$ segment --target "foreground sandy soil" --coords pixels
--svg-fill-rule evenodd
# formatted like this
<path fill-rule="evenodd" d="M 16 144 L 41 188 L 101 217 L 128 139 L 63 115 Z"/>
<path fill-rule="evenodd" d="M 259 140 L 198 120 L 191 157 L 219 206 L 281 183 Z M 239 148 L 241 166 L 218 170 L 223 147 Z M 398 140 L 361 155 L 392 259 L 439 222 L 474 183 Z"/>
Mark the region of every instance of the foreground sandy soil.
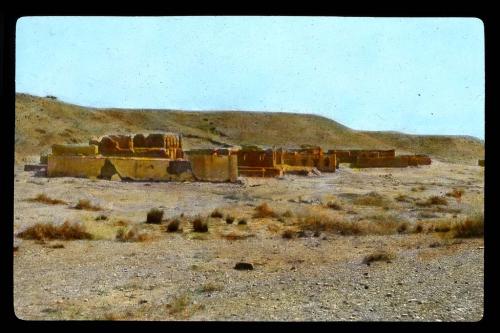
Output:
<path fill-rule="evenodd" d="M 14 234 L 40 222 L 59 224 L 68 221 L 82 223 L 93 236 L 93 240 L 47 241 L 23 240 L 15 236 L 14 269 L 14 310 L 19 318 L 29 320 L 52 319 L 153 320 L 240 320 L 319 321 L 344 320 L 477 321 L 483 317 L 483 238 L 451 238 L 446 233 L 426 232 L 425 226 L 439 220 L 458 220 L 482 211 L 484 168 L 436 162 L 432 165 L 415 168 L 358 170 L 342 167 L 338 172 L 314 177 L 287 176 L 282 179 L 245 178 L 240 184 L 119 182 L 70 178 L 42 178 L 16 167 Z M 304 232 L 290 239 L 281 237 L 285 230 L 299 231 L 295 220 L 308 216 L 319 216 L 359 223 L 393 219 L 407 223 L 409 227 L 386 235 L 374 234 L 344 235 L 332 231 Z M 182 215 L 182 232 L 168 233 L 162 225 L 145 224 L 146 214 L 152 208 L 164 209 L 166 219 Z M 210 218 L 208 234 L 193 232 L 188 219 L 199 214 L 206 216 L 218 208 L 225 218 Z M 149 238 L 139 242 L 121 242 L 115 239 L 118 230 L 135 226 Z M 446 197 L 448 205 L 417 205 L 431 196 L 443 196 L 457 187 L 463 191 L 461 199 Z M 275 213 L 276 217 L 254 218 L 255 207 L 266 201 Z M 392 259 L 365 264 L 363 258 L 380 250 L 392 253 Z M 27 200 L 43 193 L 51 198 L 64 200 L 68 204 L 52 205 Z M 100 211 L 77 210 L 72 208 L 81 198 L 101 207 Z M 253 270 L 243 271 L 233 269 L 237 262 L 253 263 Z M 373 202 L 360 200 L 374 190 L 379 200 Z M 225 217 L 228 213 L 236 218 L 234 224 L 226 224 Z M 417 223 L 424 225 L 424 232 L 413 232 Z M 330 209 L 326 204 L 335 201 L 341 209 Z M 236 223 L 243 218 L 247 220 L 246 226 Z M 95 220 L 100 215 L 106 216 L 106 220 Z"/>

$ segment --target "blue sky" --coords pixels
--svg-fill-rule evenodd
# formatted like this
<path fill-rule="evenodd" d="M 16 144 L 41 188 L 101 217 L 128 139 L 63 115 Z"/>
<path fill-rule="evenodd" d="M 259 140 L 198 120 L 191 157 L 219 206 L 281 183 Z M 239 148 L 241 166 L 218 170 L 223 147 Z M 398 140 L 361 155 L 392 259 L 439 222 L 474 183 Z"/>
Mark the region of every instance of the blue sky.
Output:
<path fill-rule="evenodd" d="M 391 130 L 417 134 L 447 134 L 470 135 L 484 139 L 484 41 L 482 21 L 472 18 L 365 18 L 319 17 L 24 17 L 17 22 L 16 43 L 16 91 L 42 96 L 53 95 L 67 102 L 92 107 L 159 108 L 194 110 L 236 110 L 311 113 L 328 117 L 354 129 L 371 130 Z"/>

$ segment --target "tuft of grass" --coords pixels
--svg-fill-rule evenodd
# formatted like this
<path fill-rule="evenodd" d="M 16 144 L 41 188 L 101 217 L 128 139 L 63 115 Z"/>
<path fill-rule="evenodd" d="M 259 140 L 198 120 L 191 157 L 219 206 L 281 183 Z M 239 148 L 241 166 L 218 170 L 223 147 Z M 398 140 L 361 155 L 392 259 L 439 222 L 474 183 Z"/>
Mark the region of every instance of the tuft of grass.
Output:
<path fill-rule="evenodd" d="M 390 205 L 388 198 L 378 193 L 378 192 L 373 191 L 366 194 L 362 195 L 361 195 L 354 200 L 354 204 L 358 205 L 371 206 L 386 207 Z"/>
<path fill-rule="evenodd" d="M 86 199 L 80 199 L 76 205 L 75 204 L 74 209 L 85 210 L 95 211 L 99 211 L 103 209 L 98 205 L 95 205 L 90 202 L 90 200 Z"/>
<path fill-rule="evenodd" d="M 263 203 L 255 208 L 256 211 L 253 216 L 255 218 L 272 218 L 277 217 L 277 215 L 265 201 L 264 203 Z"/>
<path fill-rule="evenodd" d="M 113 226 L 119 226 L 121 227 L 130 225 L 131 223 L 130 221 L 122 220 L 116 220 L 118 221 L 113 222 Z"/>
<path fill-rule="evenodd" d="M 149 234 L 142 232 L 139 231 L 137 227 L 133 226 L 135 227 L 133 227 L 129 229 L 120 229 L 117 231 L 115 239 L 118 241 L 123 242 L 143 242 L 147 241 L 151 239 L 151 237 Z"/>
<path fill-rule="evenodd" d="M 234 222 L 235 218 L 233 216 L 229 215 L 227 215 L 226 218 L 226 220 L 225 220 L 227 224 L 232 224 Z"/>
<path fill-rule="evenodd" d="M 223 218 L 223 214 L 220 210 L 216 209 L 210 214 L 210 217 L 215 218 Z"/>
<path fill-rule="evenodd" d="M 71 223 L 66 221 L 61 225 L 57 226 L 50 223 L 38 223 L 32 226 L 17 234 L 17 237 L 25 239 L 38 240 L 42 241 L 55 239 L 62 240 L 70 240 L 91 239 L 93 238 L 91 234 L 87 232 L 85 228 L 81 224 Z"/>
<path fill-rule="evenodd" d="M 285 218 L 290 218 L 294 216 L 294 214 L 289 210 L 288 210 L 284 212 L 281 216 Z"/>
<path fill-rule="evenodd" d="M 297 234 L 293 231 L 289 229 L 288 229 L 284 231 L 283 230 L 282 237 L 282 238 L 287 239 L 291 239 L 295 237 L 296 235 Z"/>
<path fill-rule="evenodd" d="M 420 185 L 416 187 L 412 187 L 411 190 L 411 191 L 415 192 L 419 192 L 424 191 L 427 189 L 424 185 Z"/>
<path fill-rule="evenodd" d="M 210 293 L 218 291 L 222 291 L 224 289 L 223 286 L 224 285 L 213 283 L 214 282 L 210 282 L 205 284 L 198 290 L 201 292 L 206 293 Z"/>
<path fill-rule="evenodd" d="M 299 227 L 302 231 L 306 230 L 315 231 L 313 232 L 329 231 L 341 234 L 342 235 L 356 235 L 361 234 L 362 230 L 361 230 L 359 225 L 355 222 L 347 221 L 340 218 L 333 218 L 328 216 L 316 214 L 310 214 L 299 218 L 297 222 Z"/>
<path fill-rule="evenodd" d="M 147 214 L 147 216 L 146 223 L 153 224 L 159 224 L 162 222 L 164 211 L 160 209 L 155 208 L 151 208 Z"/>
<path fill-rule="evenodd" d="M 335 210 L 342 210 L 342 206 L 336 202 L 334 201 L 330 201 L 325 205 L 329 208 Z"/>
<path fill-rule="evenodd" d="M 432 196 L 427 199 L 428 200 L 423 201 L 420 201 L 415 204 L 418 206 L 425 207 L 429 207 L 435 205 L 448 205 L 448 202 L 446 198 L 444 197 L 436 196 Z"/>
<path fill-rule="evenodd" d="M 484 216 L 481 212 L 469 217 L 464 220 L 453 223 L 451 227 L 452 237 L 455 238 L 465 238 L 484 237 Z"/>
<path fill-rule="evenodd" d="M 238 221 L 238 225 L 247 225 L 247 219 L 243 218 L 242 218 Z"/>
<path fill-rule="evenodd" d="M 389 262 L 395 258 L 395 254 L 394 253 L 383 250 L 377 250 L 377 251 L 364 257 L 362 263 L 369 265 L 373 262 L 378 261 L 384 261 Z"/>
<path fill-rule="evenodd" d="M 169 303 L 169 314 L 174 315 L 176 315 L 181 314 L 186 312 L 189 305 L 190 305 L 191 301 L 189 296 L 185 294 L 175 297 L 171 303 Z"/>
<path fill-rule="evenodd" d="M 256 236 L 253 234 L 242 234 L 235 232 L 229 232 L 231 233 L 221 235 L 221 237 L 232 241 L 237 240 L 241 240 Z"/>
<path fill-rule="evenodd" d="M 175 220 L 170 221 L 167 227 L 166 231 L 169 232 L 175 232 L 179 231 L 180 221 L 179 219 L 173 219 Z"/>
<path fill-rule="evenodd" d="M 107 220 L 109 218 L 105 215 L 99 215 L 94 219 L 97 221 L 103 220 Z"/>
<path fill-rule="evenodd" d="M 451 191 L 446 193 L 446 196 L 451 197 L 457 198 L 457 199 L 461 198 L 465 191 L 462 189 L 454 189 Z"/>
<path fill-rule="evenodd" d="M 53 249 L 56 249 L 65 248 L 65 246 L 63 244 L 59 243 L 55 244 L 48 246 Z"/>
<path fill-rule="evenodd" d="M 413 199 L 412 198 L 408 196 L 403 194 L 400 194 L 395 197 L 395 199 L 396 201 L 401 202 L 411 202 Z"/>
<path fill-rule="evenodd" d="M 400 223 L 396 230 L 397 230 L 398 233 L 403 233 L 408 231 L 409 227 L 409 226 L 408 222 L 404 221 L 405 222 Z"/>
<path fill-rule="evenodd" d="M 417 223 L 414 228 L 414 233 L 422 233 L 423 231 L 423 225 L 421 223 Z"/>
<path fill-rule="evenodd" d="M 192 223 L 193 231 L 198 232 L 208 232 L 208 224 L 206 220 L 199 216 L 196 216 L 192 221 Z"/>
<path fill-rule="evenodd" d="M 59 199 L 53 199 L 46 195 L 47 194 L 41 193 L 43 194 L 39 194 L 34 198 L 28 199 L 28 201 L 32 202 L 36 202 L 48 204 L 53 205 L 63 204 L 67 204 L 68 203 L 64 201 Z"/>

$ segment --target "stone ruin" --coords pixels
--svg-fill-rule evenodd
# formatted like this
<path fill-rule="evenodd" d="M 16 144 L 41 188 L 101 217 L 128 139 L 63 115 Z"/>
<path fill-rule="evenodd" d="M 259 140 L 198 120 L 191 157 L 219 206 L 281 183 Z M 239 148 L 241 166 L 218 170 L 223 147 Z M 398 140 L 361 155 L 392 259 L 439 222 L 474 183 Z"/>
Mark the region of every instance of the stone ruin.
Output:
<path fill-rule="evenodd" d="M 52 154 L 42 157 L 40 165 L 26 165 L 25 170 L 45 170 L 49 177 L 67 176 L 106 179 L 157 181 L 182 181 L 186 180 L 197 181 L 236 182 L 238 176 L 257 177 L 272 177 L 281 176 L 286 173 L 311 174 L 319 174 L 323 172 L 335 172 L 340 163 L 348 163 L 355 168 L 405 167 L 431 164 L 431 159 L 425 155 L 396 155 L 394 150 L 329 150 L 325 152 L 320 146 L 304 146 L 300 148 L 288 149 L 283 148 L 273 149 L 254 146 L 244 146 L 240 148 L 198 149 L 182 151 L 182 136 L 174 133 L 154 133 L 147 135 L 142 134 L 128 135 L 108 135 L 90 140 L 88 145 L 66 145 L 56 144 L 52 146 Z"/>

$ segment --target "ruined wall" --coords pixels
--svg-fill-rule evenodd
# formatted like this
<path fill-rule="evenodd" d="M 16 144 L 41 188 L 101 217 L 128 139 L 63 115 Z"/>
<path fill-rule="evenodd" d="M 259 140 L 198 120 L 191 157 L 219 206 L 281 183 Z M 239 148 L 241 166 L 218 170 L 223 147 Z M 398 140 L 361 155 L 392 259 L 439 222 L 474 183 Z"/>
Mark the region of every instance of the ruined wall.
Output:
<path fill-rule="evenodd" d="M 52 147 L 52 154 L 60 156 L 77 155 L 90 156 L 97 155 L 98 151 L 98 147 L 94 145 L 81 145 L 54 144 Z"/>
<path fill-rule="evenodd" d="M 270 149 L 266 150 L 240 150 L 237 152 L 238 162 L 238 166 L 253 167 L 270 167 L 272 168 L 276 166 L 276 152 Z"/>
<path fill-rule="evenodd" d="M 409 160 L 410 160 L 409 156 L 397 156 L 395 157 L 379 157 L 375 158 L 363 157 L 358 157 L 355 163 L 351 163 L 351 167 L 358 168 L 369 168 L 392 167 L 396 167 L 400 168 L 409 166 Z"/>
<path fill-rule="evenodd" d="M 353 149 L 351 150 L 329 150 L 328 153 L 337 155 L 336 156 L 337 163 L 356 163 L 356 159 L 359 157 L 364 158 L 393 157 L 395 157 L 395 149 L 387 150 L 369 150 Z"/>
<path fill-rule="evenodd" d="M 253 167 L 242 166 L 238 167 L 238 172 L 240 176 L 253 177 L 276 177 L 281 176 L 283 175 L 283 171 L 281 168 L 277 167 Z"/>
<path fill-rule="evenodd" d="M 233 154 L 217 154 L 217 152 L 212 150 L 197 150 L 187 152 L 188 159 L 191 163 L 191 167 L 196 180 L 222 182 L 236 182 L 238 175 L 238 156 Z"/>
<path fill-rule="evenodd" d="M 115 173 L 122 179 L 149 181 L 194 180 L 189 164 L 179 168 L 179 166 L 172 168 L 170 162 L 179 162 L 166 159 L 143 158 L 131 157 L 77 156 L 66 156 L 48 155 L 48 168 L 47 173 L 49 177 L 59 177 L 63 176 L 93 178 L 110 179 Z"/>

